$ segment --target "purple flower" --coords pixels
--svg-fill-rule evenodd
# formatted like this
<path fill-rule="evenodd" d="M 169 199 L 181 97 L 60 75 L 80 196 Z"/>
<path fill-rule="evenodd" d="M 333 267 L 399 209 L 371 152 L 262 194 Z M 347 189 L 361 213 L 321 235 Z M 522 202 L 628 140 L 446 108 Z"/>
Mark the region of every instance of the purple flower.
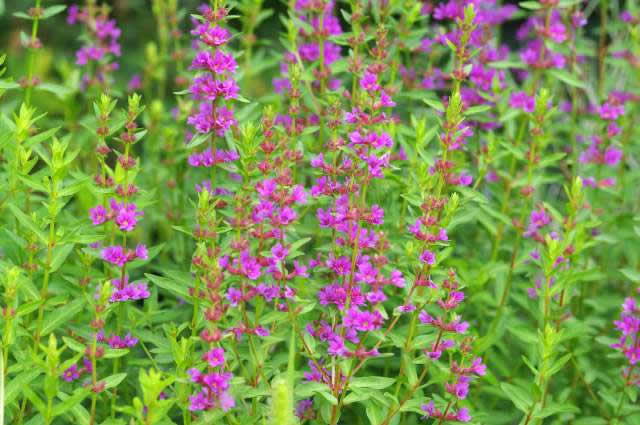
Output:
<path fill-rule="evenodd" d="M 274 260 L 279 263 L 283 261 L 286 257 L 288 253 L 288 249 L 282 246 L 282 244 L 278 243 L 272 247 L 271 252 Z"/>
<path fill-rule="evenodd" d="M 83 47 L 76 52 L 76 64 L 81 66 L 86 64 L 90 61 L 98 61 L 102 59 L 106 52 L 104 48 L 93 46 L 87 46 Z"/>
<path fill-rule="evenodd" d="M 227 29 L 216 26 L 210 26 L 210 23 L 206 22 L 199 25 L 193 30 L 190 32 L 194 35 L 199 35 L 202 42 L 210 46 L 219 46 L 225 44 L 229 39 L 231 35 Z"/>
<path fill-rule="evenodd" d="M 523 91 L 519 91 L 511 94 L 509 105 L 510 107 L 520 109 L 528 113 L 532 113 L 535 109 L 535 99 L 533 96 L 529 96 Z"/>
<path fill-rule="evenodd" d="M 611 347 L 621 351 L 628 361 L 630 365 L 634 365 L 640 361 L 640 345 L 638 341 L 640 329 L 640 316 L 635 301 L 631 298 L 626 298 L 622 305 L 622 312 L 619 320 L 614 321 L 614 325 L 621 333 L 618 343 L 610 345 Z"/>
<path fill-rule="evenodd" d="M 622 151 L 612 146 L 611 146 L 605 151 L 604 156 L 604 161 L 607 165 L 612 166 L 616 166 L 621 159 L 622 159 L 623 155 Z"/>
<path fill-rule="evenodd" d="M 128 259 L 126 254 L 121 246 L 110 246 L 103 249 L 101 253 L 103 259 L 108 262 L 116 265 L 120 267 L 124 266 Z"/>
<path fill-rule="evenodd" d="M 71 382 L 80 377 L 80 373 L 79 372 L 76 363 L 65 370 L 62 377 L 65 381 L 70 382 Z"/>
<path fill-rule="evenodd" d="M 137 218 L 145 213 L 143 211 L 137 210 L 137 206 L 133 203 L 120 205 L 112 200 L 112 208 L 115 213 L 115 221 L 116 223 L 122 231 L 132 231 L 135 227 L 137 223 Z"/>
<path fill-rule="evenodd" d="M 138 74 L 134 74 L 129 81 L 128 86 L 128 90 L 129 92 L 133 92 L 142 88 L 142 79 L 140 75 Z"/>
<path fill-rule="evenodd" d="M 616 120 L 620 116 L 624 114 L 624 106 L 620 105 L 614 105 L 607 102 L 602 105 L 599 110 L 599 114 L 602 119 L 607 120 Z"/>
<path fill-rule="evenodd" d="M 242 291 L 236 288 L 230 287 L 227 292 L 227 298 L 230 302 L 232 306 L 236 306 L 242 299 Z"/>
<path fill-rule="evenodd" d="M 376 91 L 380 89 L 380 87 L 377 81 L 377 75 L 366 70 L 364 74 L 360 81 L 360 86 L 365 90 L 369 92 Z"/>
<path fill-rule="evenodd" d="M 309 399 L 304 399 L 299 402 L 296 407 L 295 411 L 295 415 L 300 419 L 309 419 L 313 418 L 313 400 Z"/>
<path fill-rule="evenodd" d="M 465 407 L 464 407 L 459 409 L 456 415 L 456 419 L 457 421 L 465 423 L 471 421 L 472 417 L 471 417 L 467 408 Z"/>
<path fill-rule="evenodd" d="M 97 206 L 89 210 L 89 215 L 92 222 L 94 226 L 102 224 L 107 220 L 107 209 L 102 205 L 97 205 Z"/>
<path fill-rule="evenodd" d="M 425 250 L 420 256 L 420 260 L 424 263 L 428 265 L 434 265 L 436 261 L 436 257 L 434 253 L 433 252 L 429 250 Z"/>
<path fill-rule="evenodd" d="M 110 347 L 116 349 L 124 349 L 133 347 L 137 344 L 139 340 L 137 338 L 133 338 L 130 333 L 126 333 L 128 334 L 123 338 L 121 338 L 117 335 L 112 335 L 107 341 Z"/>
<path fill-rule="evenodd" d="M 204 354 L 203 359 L 205 361 L 212 367 L 215 367 L 223 365 L 225 361 L 224 354 L 224 350 L 221 348 L 213 348 Z"/>
<path fill-rule="evenodd" d="M 148 252 L 147 248 L 145 244 L 138 244 L 136 247 L 135 252 L 135 256 L 139 259 L 144 260 L 148 259 Z"/>

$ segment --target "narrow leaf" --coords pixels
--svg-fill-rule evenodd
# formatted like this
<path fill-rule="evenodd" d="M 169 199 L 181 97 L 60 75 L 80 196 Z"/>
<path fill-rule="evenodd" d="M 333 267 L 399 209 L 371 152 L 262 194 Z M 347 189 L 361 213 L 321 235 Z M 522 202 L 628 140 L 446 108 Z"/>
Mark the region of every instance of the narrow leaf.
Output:
<path fill-rule="evenodd" d="M 82 310 L 85 306 L 85 299 L 78 298 L 64 306 L 55 310 L 55 311 L 45 317 L 45 325 L 42 331 L 42 336 L 45 336 L 55 330 L 59 326 L 67 322 Z"/>

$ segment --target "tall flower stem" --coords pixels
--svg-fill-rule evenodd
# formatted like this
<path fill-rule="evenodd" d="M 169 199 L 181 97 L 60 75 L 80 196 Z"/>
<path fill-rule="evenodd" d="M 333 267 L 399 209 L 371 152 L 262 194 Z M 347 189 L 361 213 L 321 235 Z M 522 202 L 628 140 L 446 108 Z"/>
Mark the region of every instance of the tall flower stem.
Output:
<path fill-rule="evenodd" d="M 53 251 L 56 241 L 55 227 L 57 211 L 57 180 L 54 172 L 51 177 L 50 186 L 50 205 L 49 209 L 50 213 L 49 220 L 49 233 L 46 257 L 44 267 L 44 272 L 43 283 L 40 292 L 40 305 L 39 303 L 34 342 L 34 350 L 37 355 L 38 352 L 42 329 L 42 325 L 45 305 L 48 294 L 48 289 L 51 271 L 51 266 Z"/>
<path fill-rule="evenodd" d="M 37 41 L 37 36 L 39 24 L 41 0 L 36 0 L 35 7 L 36 12 L 33 19 L 30 43 L 29 49 L 30 49 L 29 53 L 27 77 L 27 84 L 25 94 L 25 104 L 30 105 L 31 101 L 31 97 L 33 86 L 33 77 L 35 62 L 35 53 Z"/>

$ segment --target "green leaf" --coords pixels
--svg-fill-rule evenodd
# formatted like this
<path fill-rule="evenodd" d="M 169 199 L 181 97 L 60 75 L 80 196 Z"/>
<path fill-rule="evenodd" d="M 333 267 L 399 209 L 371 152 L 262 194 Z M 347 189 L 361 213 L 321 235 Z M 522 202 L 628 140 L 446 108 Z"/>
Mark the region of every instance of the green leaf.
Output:
<path fill-rule="evenodd" d="M 345 405 L 365 400 L 370 400 L 371 396 L 370 392 L 363 389 L 351 389 L 351 391 L 344 399 L 344 403 Z"/>
<path fill-rule="evenodd" d="M 530 395 L 522 389 L 514 385 L 504 382 L 499 385 L 505 394 L 514 404 L 518 409 L 524 412 L 527 412 L 532 404 L 532 401 Z"/>
<path fill-rule="evenodd" d="M 38 370 L 33 368 L 29 368 L 18 375 L 12 378 L 10 382 L 7 384 L 5 392 L 5 404 L 8 405 L 18 396 L 22 387 L 27 386 L 37 377 L 42 373 Z"/>
<path fill-rule="evenodd" d="M 109 389 L 115 387 L 121 383 L 123 381 L 127 374 L 125 373 L 117 373 L 119 374 L 112 375 L 108 377 L 103 380 L 105 384 L 105 389 Z"/>
<path fill-rule="evenodd" d="M 54 94 L 60 99 L 64 99 L 74 93 L 71 88 L 57 84 L 51 83 L 42 83 L 38 85 L 37 84 L 36 89 L 46 91 Z"/>
<path fill-rule="evenodd" d="M 558 372 L 558 371 L 562 369 L 562 368 L 571 357 L 573 353 L 568 353 L 563 356 L 557 360 L 555 362 L 548 372 L 548 376 L 551 376 Z"/>
<path fill-rule="evenodd" d="M 86 424 L 90 422 L 90 415 L 88 411 L 80 404 L 76 404 L 70 408 L 71 413 L 76 419 L 78 424 Z M 71 396 L 64 393 L 60 392 L 57 395 L 57 397 L 64 401 Z"/>
<path fill-rule="evenodd" d="M 66 412 L 74 407 L 80 403 L 89 395 L 91 391 L 87 388 L 77 388 L 72 395 L 63 400 L 63 402 L 59 404 L 56 404 L 52 411 L 52 416 L 58 416 Z M 60 393 L 56 396 L 62 400 Z"/>
<path fill-rule="evenodd" d="M 32 148 L 41 143 L 47 140 L 53 136 L 61 127 L 57 127 L 45 131 L 33 136 L 28 138 L 24 143 L 25 148 Z"/>
<path fill-rule="evenodd" d="M 55 272 L 64 262 L 72 251 L 75 244 L 67 244 L 65 245 L 57 246 L 53 251 L 53 255 L 49 269 L 50 273 Z"/>
<path fill-rule="evenodd" d="M 106 348 L 105 351 L 104 358 L 115 358 L 124 356 L 129 353 L 129 349 L 120 349 Z"/>
<path fill-rule="evenodd" d="M 551 76 L 558 79 L 571 86 L 584 89 L 586 88 L 586 84 L 582 81 L 578 79 L 566 71 L 558 69 L 550 69 L 548 71 Z"/>
<path fill-rule="evenodd" d="M 491 109 L 491 105 L 476 105 L 467 109 L 464 113 L 466 115 L 471 115 L 481 113 L 487 111 Z"/>
<path fill-rule="evenodd" d="M 154 275 L 150 274 L 145 274 L 145 277 L 159 287 L 167 290 L 178 296 L 186 301 L 190 301 L 192 297 L 190 295 L 188 290 L 189 286 L 186 282 L 184 283 L 180 283 L 168 278 Z"/>
<path fill-rule="evenodd" d="M 0 89 L 5 90 L 9 89 L 13 89 L 20 88 L 20 85 L 17 83 L 10 81 L 4 80 L 0 80 Z"/>
<path fill-rule="evenodd" d="M 210 134 L 198 134 L 192 138 L 189 143 L 184 145 L 185 149 L 191 149 L 200 145 L 206 142 L 211 138 Z"/>
<path fill-rule="evenodd" d="M 625 268 L 619 270 L 626 278 L 635 283 L 640 282 L 640 272 L 634 270 L 629 268 Z"/>
<path fill-rule="evenodd" d="M 47 19 L 58 14 L 62 12 L 66 9 L 67 5 L 56 5 L 45 8 L 40 18 L 41 19 Z"/>
<path fill-rule="evenodd" d="M 387 388 L 395 383 L 395 379 L 391 378 L 376 376 L 371 376 L 367 377 L 357 377 L 352 379 L 350 386 L 354 388 L 359 388 L 382 389 Z"/>
<path fill-rule="evenodd" d="M 499 69 L 511 69 L 509 68 L 521 69 L 526 68 L 525 64 L 523 62 L 515 61 L 494 61 L 496 62 L 492 62 L 488 63 L 488 66 L 492 68 Z"/>
<path fill-rule="evenodd" d="M 570 404 L 549 404 L 542 409 L 533 414 L 533 418 L 537 419 L 541 419 L 560 413 L 577 413 L 581 410 Z"/>
<path fill-rule="evenodd" d="M 40 413 L 44 415 L 46 411 L 45 403 L 35 391 L 29 386 L 22 387 L 22 392 L 24 395 Z"/>
<path fill-rule="evenodd" d="M 4 425 L 4 409 L 5 411 L 4 402 L 4 369 L 3 360 L 4 356 L 0 354 L 0 425 Z"/>
<path fill-rule="evenodd" d="M 13 15 L 15 17 L 29 20 L 33 20 L 33 17 L 23 12 L 14 12 Z"/>
<path fill-rule="evenodd" d="M 45 336 L 55 330 L 59 326 L 66 323 L 82 310 L 85 306 L 85 300 L 81 298 L 78 298 L 63 306 L 62 306 L 46 316 L 44 321 L 45 325 L 42 331 L 42 336 Z"/>
<path fill-rule="evenodd" d="M 39 181 L 35 179 L 31 176 L 19 176 L 20 180 L 25 184 L 36 191 L 47 192 L 47 188 Z"/>
<path fill-rule="evenodd" d="M 369 421 L 370 425 L 378 425 L 384 420 L 384 416 L 383 409 L 371 402 L 366 406 L 366 414 Z"/>
<path fill-rule="evenodd" d="M 435 109 L 440 112 L 444 112 L 444 107 L 441 101 L 434 99 L 425 98 L 421 100 L 431 107 Z"/>
<path fill-rule="evenodd" d="M 62 197 L 70 196 L 76 193 L 85 187 L 88 181 L 88 179 L 82 179 L 84 180 L 79 180 L 67 186 L 61 190 L 58 194 L 61 198 Z"/>
<path fill-rule="evenodd" d="M 311 381 L 307 381 L 298 384 L 295 388 L 295 393 L 296 397 L 305 398 L 311 397 L 316 394 L 320 395 L 332 404 L 337 406 L 338 400 L 331 394 L 327 385 L 319 382 Z"/>
<path fill-rule="evenodd" d="M 36 225 L 30 217 L 25 214 L 17 207 L 11 203 L 6 204 L 18 221 L 38 237 L 43 244 L 48 244 L 48 239 L 44 232 Z"/>
<path fill-rule="evenodd" d="M 76 340 L 66 336 L 63 336 L 62 338 L 66 345 L 74 351 L 79 352 L 83 352 L 86 350 L 86 346 L 83 344 L 77 341 Z"/>
<path fill-rule="evenodd" d="M 535 1 L 525 1 L 519 3 L 519 6 L 525 9 L 534 10 L 538 10 L 542 8 L 541 4 Z"/>
<path fill-rule="evenodd" d="M 301 135 L 308 135 L 317 132 L 320 128 L 320 126 L 311 126 L 307 127 L 302 131 Z"/>

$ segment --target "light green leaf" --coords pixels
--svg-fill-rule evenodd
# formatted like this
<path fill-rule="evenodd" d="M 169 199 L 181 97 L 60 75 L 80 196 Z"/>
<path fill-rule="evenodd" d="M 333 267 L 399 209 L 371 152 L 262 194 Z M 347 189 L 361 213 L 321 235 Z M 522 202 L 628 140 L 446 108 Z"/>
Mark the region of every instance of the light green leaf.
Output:
<path fill-rule="evenodd" d="M 3 355 L 0 355 L 0 425 L 4 425 L 4 374 Z"/>
<path fill-rule="evenodd" d="M 56 246 L 53 251 L 53 255 L 51 263 L 49 267 L 51 273 L 55 272 L 64 262 L 72 251 L 75 244 L 65 244 L 67 245 Z"/>
<path fill-rule="evenodd" d="M 87 424 L 90 420 L 90 416 L 88 411 L 80 404 L 75 404 L 70 410 L 72 415 L 76 418 L 78 424 Z M 61 392 L 57 394 L 57 397 L 64 401 L 71 396 Z"/>
<path fill-rule="evenodd" d="M 59 326 L 66 323 L 82 310 L 85 306 L 85 300 L 81 298 L 77 298 L 64 306 L 62 306 L 46 316 L 44 321 L 45 325 L 42 331 L 42 336 L 45 336 L 55 330 Z"/>
<path fill-rule="evenodd" d="M 17 83 L 10 81 L 4 80 L 0 80 L 0 89 L 5 90 L 9 89 L 13 89 L 20 88 L 20 85 Z"/>
<path fill-rule="evenodd" d="M 190 301 L 191 297 L 188 290 L 189 287 L 187 283 L 180 283 L 168 278 L 163 277 L 150 274 L 145 274 L 146 279 L 147 278 L 156 285 L 171 292 L 180 297 L 186 301 Z"/>
<path fill-rule="evenodd" d="M 387 388 L 395 383 L 395 379 L 391 378 L 376 376 L 371 376 L 367 377 L 357 377 L 352 379 L 350 386 L 354 388 L 359 388 L 382 389 Z"/>
<path fill-rule="evenodd" d="M 18 396 L 22 387 L 27 386 L 37 377 L 40 375 L 41 371 L 31 368 L 30 368 L 16 376 L 12 378 L 10 382 L 7 384 L 5 392 L 5 404 L 8 405 Z"/>
<path fill-rule="evenodd" d="M 77 388 L 72 395 L 67 397 L 62 403 L 56 404 L 52 411 L 52 416 L 58 416 L 66 412 L 71 409 L 76 405 L 80 404 L 90 393 L 90 390 L 87 388 Z M 62 399 L 59 392 L 57 396 Z"/>
<path fill-rule="evenodd" d="M 519 6 L 525 9 L 534 10 L 538 10 L 542 8 L 542 5 L 536 1 L 524 1 L 519 3 Z"/>
<path fill-rule="evenodd" d="M 112 375 L 108 377 L 103 380 L 105 384 L 105 389 L 109 389 L 115 387 L 121 383 L 123 381 L 127 374 L 125 373 L 117 373 L 119 374 Z"/>
<path fill-rule="evenodd" d="M 444 108 L 443 103 L 436 99 L 425 98 L 421 100 L 431 107 L 435 109 L 440 112 L 444 112 Z"/>
<path fill-rule="evenodd" d="M 28 138 L 24 143 L 25 148 L 32 148 L 41 143 L 47 140 L 53 136 L 61 127 L 57 127 L 45 131 L 33 136 Z"/>
<path fill-rule="evenodd" d="M 558 79 L 571 86 L 584 89 L 586 88 L 585 82 L 581 81 L 566 71 L 558 69 L 550 69 L 548 71 L 551 76 Z"/>
<path fill-rule="evenodd" d="M 518 409 L 524 412 L 527 412 L 532 404 L 532 400 L 529 394 L 522 389 L 514 385 L 504 382 L 499 385 L 505 394 L 514 404 Z"/>
<path fill-rule="evenodd" d="M 626 278 L 635 283 L 640 282 L 640 272 L 637 271 L 629 268 L 625 268 L 619 270 Z"/>
<path fill-rule="evenodd" d="M 48 243 L 48 239 L 44 232 L 36 225 L 31 218 L 22 212 L 23 211 L 11 203 L 6 204 L 18 221 L 38 237 L 42 243 L 46 244 Z"/>
<path fill-rule="evenodd" d="M 66 9 L 67 5 L 56 5 L 45 8 L 40 18 L 41 19 L 46 19 L 56 15 L 62 12 Z"/>

